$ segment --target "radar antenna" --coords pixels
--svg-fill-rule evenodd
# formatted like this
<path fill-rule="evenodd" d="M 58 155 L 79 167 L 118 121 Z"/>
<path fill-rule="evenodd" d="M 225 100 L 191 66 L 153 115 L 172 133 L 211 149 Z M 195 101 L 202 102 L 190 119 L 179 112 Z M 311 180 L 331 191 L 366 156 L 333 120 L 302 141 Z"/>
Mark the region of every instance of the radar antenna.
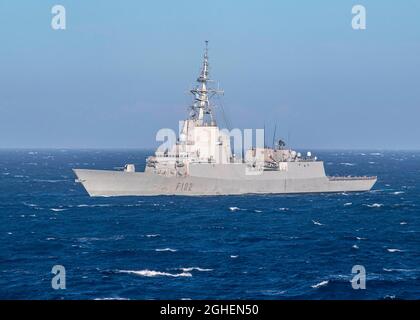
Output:
<path fill-rule="evenodd" d="M 208 125 L 215 126 L 216 124 L 215 118 L 213 112 L 214 105 L 210 103 L 210 99 L 217 94 L 223 94 L 223 90 L 214 89 L 209 87 L 208 83 L 213 81 L 209 79 L 209 70 L 208 47 L 208 41 L 205 41 L 205 49 L 203 63 L 200 75 L 197 79 L 198 84 L 195 88 L 189 91 L 194 95 L 194 100 L 193 104 L 191 108 L 190 118 L 196 121 L 198 125 Z"/>

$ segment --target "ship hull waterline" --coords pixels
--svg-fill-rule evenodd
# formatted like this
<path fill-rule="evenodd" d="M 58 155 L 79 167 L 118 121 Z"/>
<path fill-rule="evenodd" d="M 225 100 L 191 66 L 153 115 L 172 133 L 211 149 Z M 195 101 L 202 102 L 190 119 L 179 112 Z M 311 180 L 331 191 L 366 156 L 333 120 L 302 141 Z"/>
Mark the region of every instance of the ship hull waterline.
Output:
<path fill-rule="evenodd" d="M 376 182 L 377 177 L 329 177 L 325 176 L 308 178 L 303 177 L 297 178 L 283 178 L 273 179 L 269 176 L 265 177 L 264 174 L 260 176 L 240 177 L 236 179 L 200 177 L 193 176 L 169 177 L 143 172 L 130 172 L 106 170 L 73 169 L 77 177 L 77 181 L 81 183 L 91 197 L 106 196 L 142 196 L 175 195 L 192 196 L 258 194 L 288 194 L 311 193 L 358 192 L 369 191 Z"/>

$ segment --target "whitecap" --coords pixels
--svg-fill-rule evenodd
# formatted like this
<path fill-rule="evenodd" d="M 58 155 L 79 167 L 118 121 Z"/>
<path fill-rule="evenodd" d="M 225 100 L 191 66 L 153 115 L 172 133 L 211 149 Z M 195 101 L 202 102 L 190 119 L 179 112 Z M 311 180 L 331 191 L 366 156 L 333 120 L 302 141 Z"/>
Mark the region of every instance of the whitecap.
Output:
<path fill-rule="evenodd" d="M 403 191 L 395 191 L 397 192 L 393 192 L 392 194 L 397 195 L 406 193 Z"/>
<path fill-rule="evenodd" d="M 357 245 L 353 245 L 352 248 L 356 249 L 360 249 L 359 248 Z"/>
<path fill-rule="evenodd" d="M 328 285 L 329 281 L 327 280 L 323 280 L 325 281 L 322 281 L 316 284 L 311 286 L 313 288 L 317 288 L 322 287 Z"/>
<path fill-rule="evenodd" d="M 155 251 L 160 252 L 166 252 L 164 251 L 175 252 L 179 250 L 176 249 L 168 248 L 165 248 L 161 249 L 155 249 Z"/>
<path fill-rule="evenodd" d="M 350 166 L 355 166 L 355 164 L 353 163 L 341 163 L 341 165 Z"/>
<path fill-rule="evenodd" d="M 277 210 L 281 211 L 287 211 L 290 209 L 283 207 L 282 207 Z"/>
<path fill-rule="evenodd" d="M 158 237 L 161 235 L 159 234 L 147 234 L 146 237 L 151 238 Z"/>
<path fill-rule="evenodd" d="M 262 213 L 264 211 L 260 210 L 254 210 L 255 213 Z"/>
<path fill-rule="evenodd" d="M 285 293 L 287 291 L 285 290 L 264 290 L 260 291 L 261 294 L 270 296 L 281 295 Z"/>
<path fill-rule="evenodd" d="M 343 205 L 345 206 L 349 206 L 353 204 L 350 202 L 348 202 Z"/>
<path fill-rule="evenodd" d="M 379 203 L 372 203 L 374 204 L 370 204 L 366 205 L 367 207 L 372 208 L 379 208 L 383 206 L 383 204 Z"/>
<path fill-rule="evenodd" d="M 38 182 L 43 182 L 52 183 L 65 182 L 69 180 L 60 179 L 62 180 L 45 179 L 34 179 L 31 181 Z"/>
<path fill-rule="evenodd" d="M 402 273 L 407 272 L 419 272 L 420 270 L 418 269 L 401 269 L 403 268 L 399 269 L 398 268 L 394 269 L 391 269 L 383 268 L 384 271 L 389 272 L 404 272 Z"/>
<path fill-rule="evenodd" d="M 357 240 L 366 240 L 367 238 L 360 237 L 356 237 Z"/>
<path fill-rule="evenodd" d="M 404 221 L 403 221 L 399 223 L 401 224 L 399 225 L 406 225 L 408 223 Z"/>
<path fill-rule="evenodd" d="M 50 210 L 55 212 L 59 212 L 67 210 L 68 209 L 60 208 L 51 208 Z"/>
<path fill-rule="evenodd" d="M 30 207 L 37 207 L 37 205 L 36 204 L 23 202 L 24 205 Z"/>
<path fill-rule="evenodd" d="M 104 298 L 96 298 L 93 300 L 131 300 L 127 298 L 113 297 L 106 297 Z"/>
<path fill-rule="evenodd" d="M 230 258 L 235 259 L 233 258 L 237 258 L 240 256 L 236 255 L 230 255 Z"/>
<path fill-rule="evenodd" d="M 206 272 L 213 271 L 213 269 L 206 268 L 194 267 L 186 267 L 184 268 L 178 268 L 178 269 L 183 271 L 184 272 L 190 272 L 196 270 L 194 271 Z"/>
<path fill-rule="evenodd" d="M 313 220 L 312 219 L 313 224 L 321 226 L 322 224 L 323 226 L 323 224 L 317 221 Z"/>
<path fill-rule="evenodd" d="M 388 248 L 387 251 L 392 253 L 397 252 L 403 252 L 403 250 L 392 248 Z"/>
<path fill-rule="evenodd" d="M 117 272 L 124 273 L 133 274 L 148 277 L 162 276 L 175 277 L 192 277 L 192 274 L 188 272 L 184 272 L 175 274 L 166 272 L 155 271 L 153 270 L 143 269 L 145 270 L 138 270 L 140 271 L 132 270 L 120 270 Z"/>
<path fill-rule="evenodd" d="M 77 205 L 77 207 L 109 207 L 112 205 L 110 204 L 94 204 L 90 205 L 86 204 L 79 204 L 81 205 Z"/>
<path fill-rule="evenodd" d="M 376 156 L 380 156 L 383 154 L 379 153 L 370 153 L 370 155 Z"/>
<path fill-rule="evenodd" d="M 229 210 L 233 212 L 241 209 L 238 207 L 229 207 Z"/>

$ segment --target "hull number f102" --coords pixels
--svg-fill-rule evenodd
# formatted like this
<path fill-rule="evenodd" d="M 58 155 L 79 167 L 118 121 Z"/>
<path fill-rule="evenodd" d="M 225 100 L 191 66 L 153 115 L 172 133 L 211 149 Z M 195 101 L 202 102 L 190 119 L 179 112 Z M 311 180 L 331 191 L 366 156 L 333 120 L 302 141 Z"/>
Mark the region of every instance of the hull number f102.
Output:
<path fill-rule="evenodd" d="M 192 185 L 193 185 L 192 183 L 184 182 L 179 182 L 176 187 L 176 191 L 192 191 Z"/>

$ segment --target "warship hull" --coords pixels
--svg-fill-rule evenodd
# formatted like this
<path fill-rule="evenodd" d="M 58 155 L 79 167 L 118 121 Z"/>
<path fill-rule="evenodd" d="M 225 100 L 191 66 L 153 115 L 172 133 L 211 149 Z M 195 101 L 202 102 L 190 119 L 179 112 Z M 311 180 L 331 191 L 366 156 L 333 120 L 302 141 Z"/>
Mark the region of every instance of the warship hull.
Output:
<path fill-rule="evenodd" d="M 74 169 L 78 182 L 81 182 L 90 196 L 139 196 L 172 195 L 197 196 L 208 195 L 270 194 L 316 193 L 339 192 L 357 192 L 370 190 L 376 181 L 376 177 L 327 177 L 323 172 L 323 166 L 318 168 L 322 170 L 317 170 L 316 165 L 310 164 L 313 168 L 307 167 L 305 172 L 295 171 L 273 171 L 249 172 L 245 166 L 237 165 L 208 165 L 204 169 L 202 164 L 196 170 L 192 167 L 192 174 L 185 176 L 167 176 L 144 172 L 129 172 L 105 170 Z"/>

